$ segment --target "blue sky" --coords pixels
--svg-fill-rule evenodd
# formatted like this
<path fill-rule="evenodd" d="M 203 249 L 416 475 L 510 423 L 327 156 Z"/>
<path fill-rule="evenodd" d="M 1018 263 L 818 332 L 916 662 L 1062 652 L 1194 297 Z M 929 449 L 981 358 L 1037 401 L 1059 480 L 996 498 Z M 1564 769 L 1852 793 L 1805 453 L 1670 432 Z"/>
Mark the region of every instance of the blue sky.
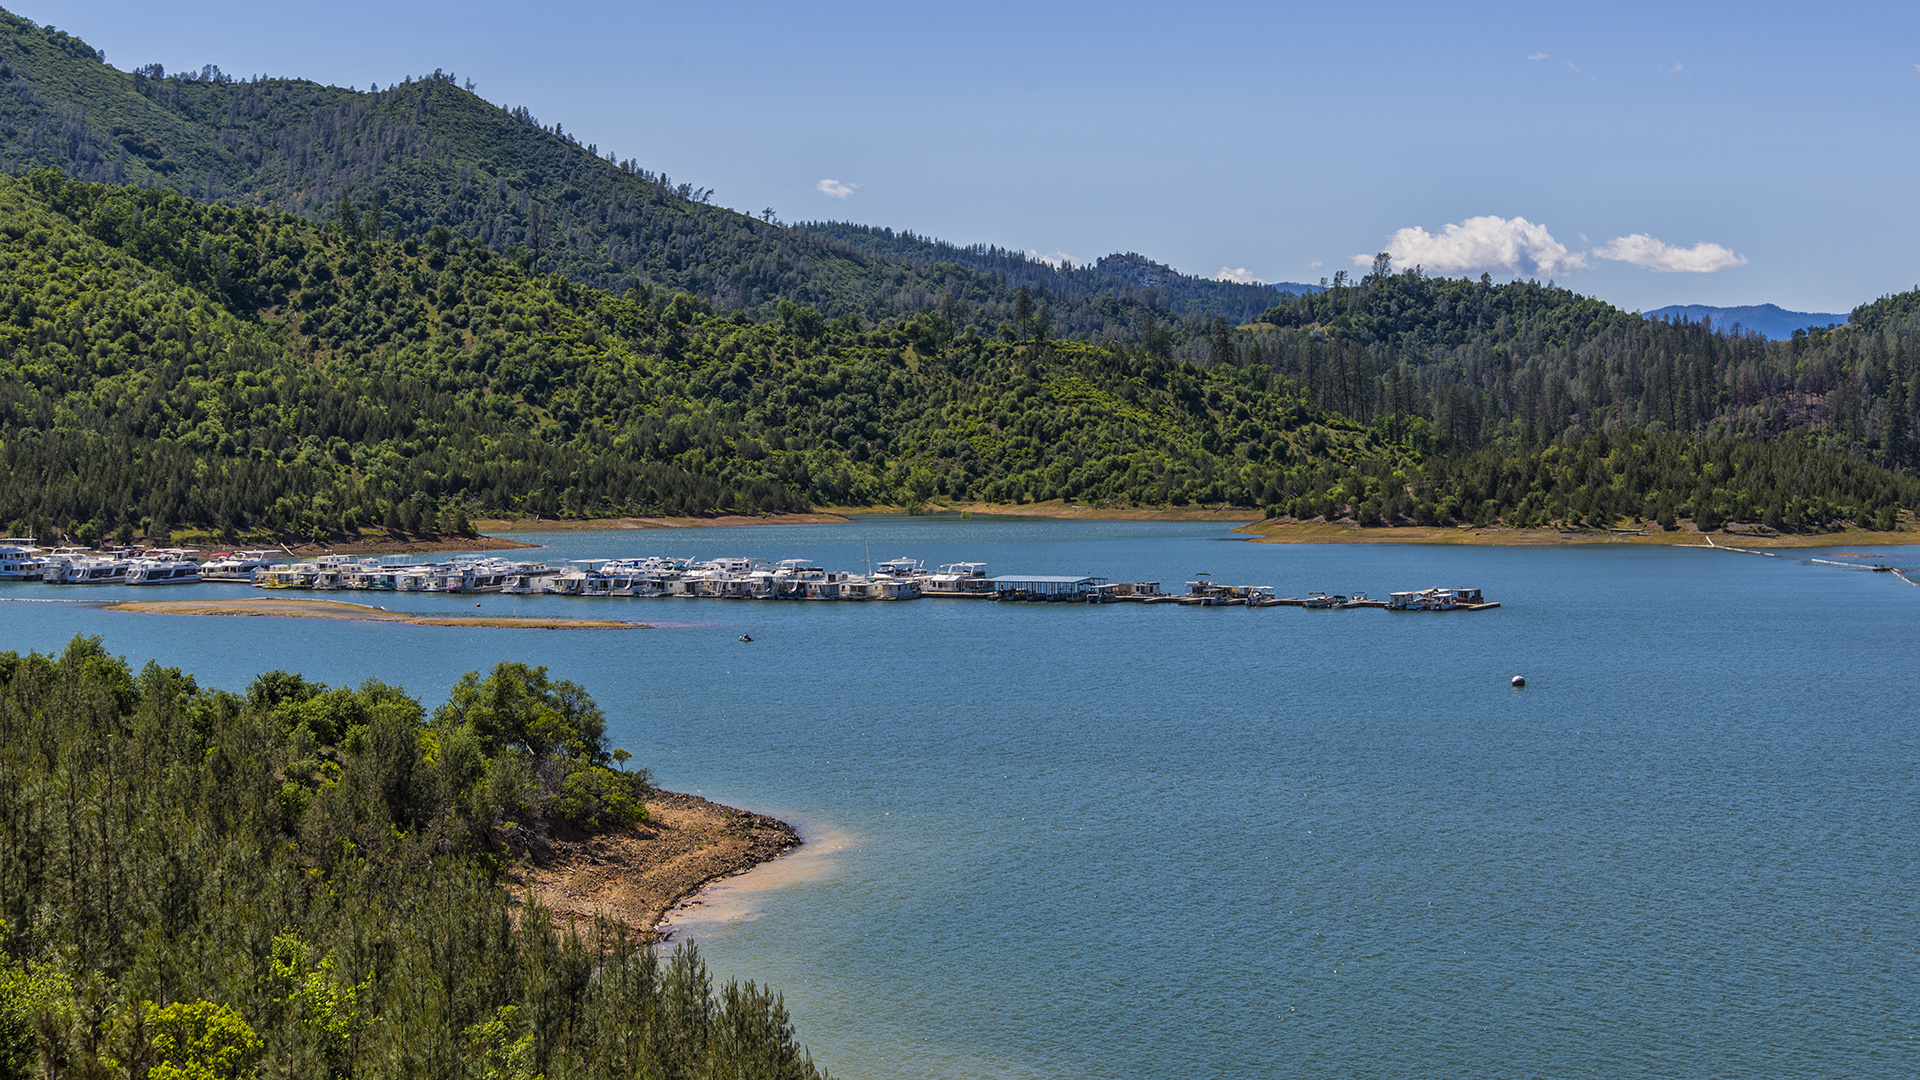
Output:
<path fill-rule="evenodd" d="M 105 0 L 18 3 L 12 10 L 86 38 L 121 69 L 148 63 L 297 76 L 362 88 L 443 67 L 473 81 L 489 101 L 522 106 L 598 147 L 716 191 L 715 202 L 753 212 L 772 206 L 783 220 L 845 219 L 1084 260 L 1133 249 L 1193 274 L 1239 271 L 1265 281 L 1315 281 L 1382 249 L 1441 272 L 1545 277 L 1628 308 L 1773 302 L 1796 310 L 1837 311 L 1920 282 L 1916 105 L 1920 103 L 1920 4 L 907 4 L 385 3 L 164 5 Z"/>

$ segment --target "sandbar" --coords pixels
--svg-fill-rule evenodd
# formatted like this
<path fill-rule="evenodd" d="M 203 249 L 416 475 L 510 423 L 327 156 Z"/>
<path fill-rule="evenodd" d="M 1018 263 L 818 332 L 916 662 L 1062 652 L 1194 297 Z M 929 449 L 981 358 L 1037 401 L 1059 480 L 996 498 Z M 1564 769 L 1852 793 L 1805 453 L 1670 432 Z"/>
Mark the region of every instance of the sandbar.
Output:
<path fill-rule="evenodd" d="M 104 605 L 106 610 L 180 615 L 213 616 L 314 618 L 401 623 L 420 626 L 532 629 L 648 629 L 649 624 L 623 620 L 534 618 L 511 616 L 430 616 L 390 611 L 374 606 L 329 600 L 264 597 L 226 600 L 178 600 L 126 601 Z"/>

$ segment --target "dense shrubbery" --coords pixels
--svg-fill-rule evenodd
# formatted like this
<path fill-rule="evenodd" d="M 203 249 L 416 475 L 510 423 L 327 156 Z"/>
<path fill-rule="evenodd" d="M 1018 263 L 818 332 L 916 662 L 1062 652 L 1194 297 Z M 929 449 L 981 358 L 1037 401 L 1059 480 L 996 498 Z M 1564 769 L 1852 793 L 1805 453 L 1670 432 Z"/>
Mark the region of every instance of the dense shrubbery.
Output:
<path fill-rule="evenodd" d="M 592 827 L 637 817 L 640 775 L 624 771 L 602 742 L 602 716 L 579 687 L 513 663 L 468 678 L 433 717 L 397 689 L 375 683 L 331 690 L 281 672 L 261 676 L 244 696 L 200 689 L 189 675 L 153 665 L 136 674 L 90 639 L 76 639 L 60 657 L 0 653 L 0 1079 L 43 1075 L 565 1077 L 812 1076 L 778 999 L 750 985 L 714 991 L 696 956 L 684 951 L 665 963 L 612 927 L 596 927 L 586 941 L 557 936 L 535 906 L 514 917 L 497 876 L 504 856 L 532 830 Z"/>

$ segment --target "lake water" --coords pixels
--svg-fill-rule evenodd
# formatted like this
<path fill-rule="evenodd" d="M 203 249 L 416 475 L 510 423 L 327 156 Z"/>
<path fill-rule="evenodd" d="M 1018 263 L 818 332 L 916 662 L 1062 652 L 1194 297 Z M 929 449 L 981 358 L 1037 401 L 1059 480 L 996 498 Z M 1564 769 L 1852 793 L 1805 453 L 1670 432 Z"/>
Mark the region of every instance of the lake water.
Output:
<path fill-rule="evenodd" d="M 271 666 L 339 684 L 377 676 L 436 703 L 462 672 L 520 659 L 585 684 L 609 714 L 611 736 L 665 785 L 792 820 L 814 840 L 806 850 L 725 886 L 682 925 L 718 971 L 782 988 L 816 1060 L 840 1077 L 1912 1077 L 1920 1067 L 1920 736 L 1915 729 L 1920 591 L 1889 575 L 1847 572 L 1787 557 L 1617 545 L 1552 548 L 1255 545 L 1206 524 L 877 519 L 845 525 L 544 534 L 544 559 L 640 554 L 814 558 L 842 570 L 891 557 L 987 561 L 991 573 L 1079 573 L 1180 584 L 1199 571 L 1292 594 L 1479 585 L 1501 610 L 1442 614 L 1120 605 L 799 604 L 479 597 L 483 613 L 624 614 L 673 624 L 639 632 L 469 630 L 317 621 L 130 615 L 67 603 L 0 603 L 0 649 L 57 651 L 75 633 L 96 634 L 138 664 L 152 657 L 234 690 Z M 10 585 L 0 596 L 104 599 L 157 590 Z M 472 612 L 474 598 L 386 596 L 393 609 Z M 1875 548 L 1900 566 L 1920 565 L 1920 550 Z M 165 596 L 235 595 L 236 587 L 191 586 Z"/>

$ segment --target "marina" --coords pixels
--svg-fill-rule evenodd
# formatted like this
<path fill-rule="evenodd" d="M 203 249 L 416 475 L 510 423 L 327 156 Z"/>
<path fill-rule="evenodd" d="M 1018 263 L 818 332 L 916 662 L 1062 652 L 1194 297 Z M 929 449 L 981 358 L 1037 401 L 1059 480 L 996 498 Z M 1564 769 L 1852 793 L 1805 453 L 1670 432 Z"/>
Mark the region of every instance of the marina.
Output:
<path fill-rule="evenodd" d="M 1252 546 L 1206 523 L 898 520 L 875 523 L 535 534 L 544 547 L 491 553 L 575 570 L 573 559 L 753 555 L 860 573 L 869 536 L 874 558 L 984 563 L 984 575 L 1104 575 L 1110 584 L 1157 580 L 1175 598 L 1205 569 L 1221 584 L 1274 584 L 1277 598 L 1477 585 L 1504 608 L 1481 615 L 1345 615 L 1338 608 L 1256 617 L 1225 611 L 932 600 L 901 603 L 576 602 L 538 593 L 389 595 L 261 590 L 205 582 L 175 590 L 0 584 L 0 610 L 9 650 L 57 652 L 82 633 L 139 667 L 151 659 L 237 693 L 273 667 L 334 686 L 374 677 L 437 704 L 465 672 L 514 659 L 584 685 L 607 714 L 609 737 L 662 783 L 794 822 L 809 844 L 675 918 L 675 940 L 697 943 L 720 979 L 773 979 L 835 1065 L 887 1076 L 929 1036 L 959 1063 L 921 1076 L 1132 1077 L 1142 1056 L 1220 1031 L 1257 1033 L 1220 1055 L 1192 1054 L 1161 1075 L 1267 1074 L 1274 998 L 1317 1003 L 1288 1017 L 1295 1037 L 1327 1046 L 1378 1021 L 1396 1045 L 1435 1046 L 1489 1028 L 1459 1049 L 1495 1061 L 1512 1046 L 1624 1055 L 1656 1048 L 1707 1076 L 1715 1065 L 1688 1032 L 1647 1025 L 1647 1002 L 1619 991 L 1624 1014 L 1580 1010 L 1572 1030 L 1536 1023 L 1526 1010 L 1594 974 L 1677 1007 L 1698 998 L 1751 1003 L 1710 1032 L 1775 1055 L 1875 1070 L 1851 1028 L 1798 1028 L 1805 1011 L 1751 989 L 1786 964 L 1836 986 L 1862 962 L 1858 937 L 1897 944 L 1917 913 L 1910 880 L 1890 871 L 1884 837 L 1915 823 L 1909 724 L 1898 706 L 1912 679 L 1899 664 L 1866 665 L 1857 680 L 1826 678 L 1853 656 L 1909 648 L 1914 598 L 1883 575 L 1670 547 Z M 1069 1047 L 1030 1068 L 988 1069 L 1057 1032 L 1061 966 L 1122 986 L 1145 964 L 1195 991 L 1195 1016 L 1149 1001 L 1086 1004 L 1076 1017 L 1123 1020 L 1122 1049 Z M 364 618 L 202 618 L 107 609 L 107 602 L 176 604 L 181 597 L 236 608 L 256 599 L 344 601 L 423 616 L 633 620 L 649 631 L 421 627 Z M 1564 933 L 1569 909 L 1632 926 L 1672 917 L 1706 934 L 1701 955 L 1677 956 L 1668 940 L 1604 935 L 1548 971 L 1534 945 Z M 1887 984 L 1837 1001 L 1848 1008 L 1914 1001 L 1916 974 L 1895 964 Z M 1835 887 L 1861 897 L 1863 933 L 1830 933 Z M 1218 982 L 1220 956 L 1251 965 L 1263 997 Z M 1086 917 L 1060 928 L 1009 910 L 1011 900 Z M 1620 595 L 1661 595 L 1686 618 L 1649 618 Z M 1920 565 L 1914 548 L 1852 546 L 1886 564 Z M 1326 978 L 1359 939 L 1369 950 L 1355 979 Z M 1166 933 L 1168 906 L 1191 896 L 1193 933 Z M 1790 859 L 1799 870 L 1758 894 L 1751 878 Z M 1864 770 L 1860 784 L 1832 783 L 1836 755 Z M 1447 709 L 1410 705 L 1419 686 L 1441 687 Z M 1485 922 L 1490 911 L 1527 918 L 1518 937 Z M 902 952 L 923 960 L 912 983 L 897 978 Z M 1768 953 L 1752 956 L 1754 925 L 1770 927 Z M 988 676 L 1019 684 L 1021 693 L 983 693 Z M 1780 833 L 1781 814 L 1823 827 Z M 449 561 L 433 553 L 385 560 L 394 565 Z M 1754 596 L 1765 594 L 1771 621 L 1753 622 Z M 875 1035 L 875 1012 L 901 1018 Z"/>
<path fill-rule="evenodd" d="M 1485 601 L 1479 588 L 1440 588 L 1394 593 L 1392 602 L 1316 591 L 1301 597 L 1277 597 L 1274 586 L 1218 583 L 1208 573 L 1197 573 L 1182 595 L 1166 592 L 1159 581 L 1113 581 L 1092 574 L 990 575 L 984 561 L 955 562 L 928 569 L 922 561 L 906 557 L 882 561 L 863 573 L 831 570 L 808 559 L 766 560 L 740 556 L 699 559 L 663 556 L 572 559 L 558 565 L 490 556 L 460 556 L 429 563 L 390 563 L 379 559 L 329 554 L 306 560 L 282 559 L 265 550 L 218 552 L 202 563 L 188 549 L 39 550 L 32 538 L 0 538 L 0 581 L 142 585 L 228 583 L 275 591 L 544 595 L 581 598 L 613 598 L 894 602 L 928 598 L 986 600 L 1006 603 L 1163 604 L 1191 607 L 1385 608 L 1391 610 L 1483 610 L 1500 606 Z"/>

